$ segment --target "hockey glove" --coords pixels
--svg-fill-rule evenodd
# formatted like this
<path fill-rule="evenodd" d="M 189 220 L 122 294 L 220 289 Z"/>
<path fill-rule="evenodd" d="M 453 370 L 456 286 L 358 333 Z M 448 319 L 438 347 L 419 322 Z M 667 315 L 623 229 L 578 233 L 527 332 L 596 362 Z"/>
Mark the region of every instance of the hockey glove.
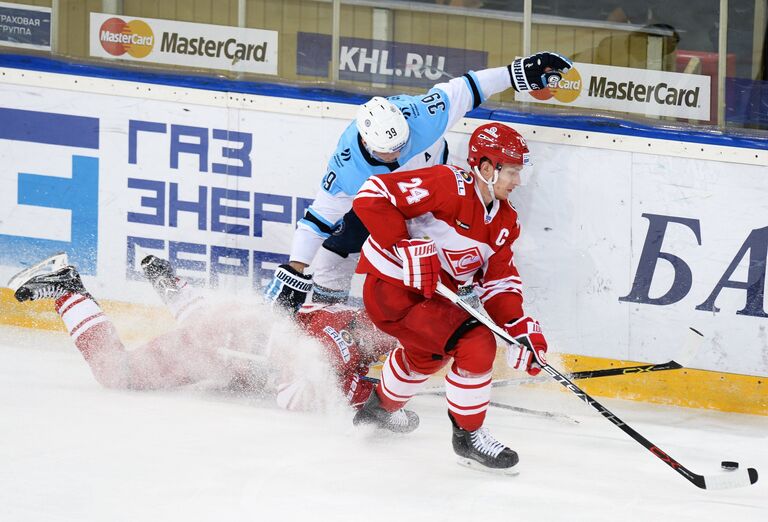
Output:
<path fill-rule="evenodd" d="M 542 89 L 549 87 L 556 87 L 563 75 L 569 71 L 573 63 L 568 59 L 558 54 L 549 52 L 541 52 L 528 57 L 515 59 L 510 66 L 513 87 L 519 92 Z"/>
<path fill-rule="evenodd" d="M 266 288 L 264 294 L 266 299 L 282 309 L 294 314 L 301 306 L 304 302 L 308 293 L 312 287 L 312 279 L 310 275 L 305 275 L 299 272 L 287 264 L 281 264 L 275 272 L 273 279 Z"/>
<path fill-rule="evenodd" d="M 435 243 L 430 239 L 406 239 L 398 241 L 395 245 L 395 251 L 402 260 L 403 264 L 403 280 L 406 285 L 420 290 L 425 298 L 431 298 L 435 291 L 439 280 L 440 264 Z"/>
<path fill-rule="evenodd" d="M 507 349 L 507 361 L 509 366 L 517 370 L 525 370 L 532 376 L 536 376 L 541 371 L 541 367 L 538 363 L 534 351 L 541 360 L 546 363 L 545 354 L 547 350 L 547 343 L 540 326 L 538 322 L 529 316 L 526 316 L 504 325 L 504 329 L 520 344 L 510 344 Z"/>

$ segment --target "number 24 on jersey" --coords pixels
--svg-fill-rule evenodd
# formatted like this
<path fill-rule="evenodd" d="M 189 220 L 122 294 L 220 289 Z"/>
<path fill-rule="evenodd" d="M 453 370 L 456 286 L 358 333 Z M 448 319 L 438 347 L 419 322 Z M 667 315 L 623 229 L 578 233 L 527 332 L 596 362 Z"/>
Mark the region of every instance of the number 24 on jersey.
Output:
<path fill-rule="evenodd" d="M 402 193 L 406 194 L 407 192 L 406 200 L 408 204 L 414 204 L 429 196 L 429 190 L 420 187 L 422 182 L 421 178 L 413 178 L 408 182 L 398 182 L 398 187 Z"/>

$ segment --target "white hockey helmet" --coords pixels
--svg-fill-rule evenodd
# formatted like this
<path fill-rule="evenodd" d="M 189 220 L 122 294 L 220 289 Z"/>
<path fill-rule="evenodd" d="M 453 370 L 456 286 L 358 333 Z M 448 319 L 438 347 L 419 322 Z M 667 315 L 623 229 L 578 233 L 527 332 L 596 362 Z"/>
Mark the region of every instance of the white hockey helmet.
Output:
<path fill-rule="evenodd" d="M 370 152 L 388 153 L 395 153 L 403 149 L 408 141 L 410 130 L 406 119 L 398 107 L 385 98 L 376 96 L 360 106 L 357 113 L 356 122 L 358 131 Z"/>

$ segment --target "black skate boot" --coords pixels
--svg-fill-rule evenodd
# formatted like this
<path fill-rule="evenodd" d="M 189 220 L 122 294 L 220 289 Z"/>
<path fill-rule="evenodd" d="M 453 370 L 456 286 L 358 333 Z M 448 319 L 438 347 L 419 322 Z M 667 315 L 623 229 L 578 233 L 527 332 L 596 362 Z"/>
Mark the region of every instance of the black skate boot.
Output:
<path fill-rule="evenodd" d="M 381 405 L 375 387 L 367 400 L 360 410 L 358 410 L 353 419 L 353 425 L 368 424 L 397 433 L 409 433 L 415 430 L 419 424 L 419 419 L 416 413 L 409 410 L 401 409 L 394 412 L 387 412 Z"/>
<path fill-rule="evenodd" d="M 147 255 L 141 262 L 141 266 L 145 276 L 151 283 L 162 299 L 167 302 L 187 284 L 176 276 L 174 269 L 168 261 L 152 255 Z"/>
<path fill-rule="evenodd" d="M 56 299 L 68 293 L 78 293 L 90 297 L 90 294 L 86 291 L 76 268 L 67 264 L 67 254 L 58 254 L 41 262 L 34 266 L 24 270 L 12 277 L 7 286 L 14 290 L 14 296 L 19 302 L 32 301 L 43 299 Z"/>
<path fill-rule="evenodd" d="M 459 428 L 453 416 L 449 414 L 453 427 L 452 443 L 454 451 L 459 457 L 459 463 L 468 467 L 507 474 L 517 474 L 516 466 L 519 460 L 517 453 L 495 439 L 484 426 L 472 432 Z"/>

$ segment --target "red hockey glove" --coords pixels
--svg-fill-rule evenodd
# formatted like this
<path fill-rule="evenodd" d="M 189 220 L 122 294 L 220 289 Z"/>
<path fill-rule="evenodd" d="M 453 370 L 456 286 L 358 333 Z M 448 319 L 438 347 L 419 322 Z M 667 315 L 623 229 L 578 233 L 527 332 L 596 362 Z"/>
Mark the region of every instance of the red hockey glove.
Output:
<path fill-rule="evenodd" d="M 363 378 L 366 372 L 352 373 L 341 377 L 339 383 L 341 387 L 341 391 L 353 408 L 360 409 L 369 397 L 374 388 L 374 384 L 369 380 Z"/>
<path fill-rule="evenodd" d="M 526 316 L 504 325 L 504 329 L 517 341 L 521 344 L 518 345 L 514 344 L 509 345 L 507 351 L 507 361 L 510 367 L 520 370 L 524 369 L 532 376 L 536 376 L 541 371 L 541 367 L 538 363 L 533 351 L 544 361 L 547 348 L 547 343 L 540 326 L 538 322 L 529 316 Z"/>
<path fill-rule="evenodd" d="M 435 243 L 430 239 L 405 239 L 397 242 L 395 246 L 396 252 L 403 262 L 403 280 L 406 285 L 421 290 L 423 295 L 430 299 L 435 292 L 439 280 L 440 264 Z"/>

